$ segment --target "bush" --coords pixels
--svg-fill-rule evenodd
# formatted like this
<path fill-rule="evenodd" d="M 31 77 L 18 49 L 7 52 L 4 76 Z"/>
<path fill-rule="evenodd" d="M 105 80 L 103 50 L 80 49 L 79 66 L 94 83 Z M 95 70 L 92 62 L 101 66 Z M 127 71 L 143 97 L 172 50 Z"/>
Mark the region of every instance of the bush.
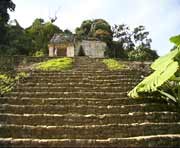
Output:
<path fill-rule="evenodd" d="M 128 58 L 129 60 L 142 61 L 152 61 L 156 59 L 157 57 L 158 59 L 158 56 L 156 52 L 156 51 L 149 49 L 135 49 L 137 50 L 133 50 L 129 52 L 128 53 Z"/>

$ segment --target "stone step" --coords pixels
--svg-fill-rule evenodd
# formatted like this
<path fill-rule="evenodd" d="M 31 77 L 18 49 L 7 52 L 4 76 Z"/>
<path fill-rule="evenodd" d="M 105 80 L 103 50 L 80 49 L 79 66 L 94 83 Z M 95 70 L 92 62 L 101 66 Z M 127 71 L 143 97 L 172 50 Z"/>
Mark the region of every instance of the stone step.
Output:
<path fill-rule="evenodd" d="M 98 125 L 94 125 L 72 126 L 67 125 L 59 126 L 46 126 L 42 125 L 34 126 L 25 125 L 1 124 L 0 127 L 0 137 L 5 138 L 28 138 L 49 139 L 108 139 L 109 137 L 114 138 L 124 138 L 140 136 L 146 136 L 162 134 L 179 134 L 180 132 L 180 123 L 175 122 L 173 123 L 145 123 L 123 124 L 118 124 Z"/>
<path fill-rule="evenodd" d="M 50 79 L 27 79 L 26 83 L 27 82 L 34 82 L 39 83 L 37 82 L 41 83 L 39 82 L 54 83 L 63 83 L 67 82 L 65 83 L 70 82 L 68 83 L 73 82 L 79 83 L 77 82 L 88 83 L 102 84 L 105 83 L 115 83 L 120 82 L 118 83 L 125 82 L 137 82 L 137 83 L 141 81 L 141 79 L 129 79 L 131 78 L 127 79 L 129 78 L 119 79 L 108 79 L 110 80 L 106 79 L 100 80 L 96 79 L 92 80 L 94 79 L 83 78 L 85 79 L 69 79 L 71 78 L 63 79 L 54 79 L 48 78 Z"/>
<path fill-rule="evenodd" d="M 12 92 L 6 95 L 6 96 L 17 97 L 35 97 L 39 98 L 38 97 L 42 98 L 57 97 L 61 97 L 80 98 L 84 97 L 83 98 L 87 97 L 88 98 L 96 97 L 94 98 L 110 98 L 125 97 L 127 96 L 127 92 L 117 92 L 119 93 L 111 92 L 112 93 L 108 92 L 61 92 L 57 91 L 59 92 Z"/>
<path fill-rule="evenodd" d="M 104 106 L 113 105 L 117 106 L 118 105 L 131 105 L 135 104 L 152 103 L 160 103 L 162 104 L 167 103 L 163 100 L 153 99 L 149 97 L 150 98 L 136 99 L 130 99 L 126 97 L 122 98 L 105 99 L 93 98 L 42 98 L 24 97 L 21 98 L 17 97 L 0 97 L 0 104 L 4 104 L 19 105 L 63 105 L 75 105 L 73 106 L 82 105 L 99 105 Z"/>
<path fill-rule="evenodd" d="M 14 90 L 14 91 L 19 92 L 25 91 L 25 92 L 29 91 L 27 92 L 37 92 L 35 91 L 42 92 L 67 92 L 65 91 L 76 92 L 80 91 L 83 92 L 96 92 L 94 91 L 99 92 L 113 92 L 130 91 L 133 87 L 133 86 L 117 87 L 61 87 L 63 86 L 57 87 L 59 86 L 53 87 L 44 87 L 38 86 L 40 87 L 16 87 Z"/>
<path fill-rule="evenodd" d="M 125 114 L 103 114 L 99 115 L 95 114 L 84 115 L 80 114 L 13 114 L 1 113 L 0 116 L 0 124 L 5 124 L 26 125 L 30 125 L 37 126 L 35 125 L 53 126 L 74 125 L 78 126 L 83 125 L 92 125 L 99 124 L 97 125 L 106 124 L 119 124 L 119 123 L 123 124 L 142 123 L 147 122 L 145 123 L 152 122 L 156 122 L 154 123 L 162 122 L 166 123 L 179 122 L 180 118 L 180 117 L 179 113 L 175 112 L 133 112 L 135 113 Z"/>
<path fill-rule="evenodd" d="M 94 80 L 95 79 L 102 80 L 106 80 L 113 79 L 111 80 L 118 79 L 123 79 L 128 76 L 122 75 L 116 75 L 104 76 L 98 75 L 100 76 L 96 75 L 98 76 L 84 75 L 44 75 L 38 76 L 34 75 L 32 76 L 31 76 L 27 79 L 90 79 Z M 129 74 L 128 79 L 140 79 L 140 76 L 130 75 Z"/>
<path fill-rule="evenodd" d="M 98 72 L 96 73 L 92 72 L 88 72 L 84 71 L 83 73 L 81 72 L 72 71 L 70 74 L 70 72 L 64 73 L 66 72 L 48 72 L 44 71 L 46 72 L 31 72 L 31 75 L 34 76 L 78 76 L 76 77 L 81 76 L 89 76 L 93 77 L 100 76 L 104 77 L 109 76 L 131 76 L 129 77 L 134 76 L 139 76 L 143 73 L 141 72 L 135 72 L 137 73 L 130 72 L 124 73 L 120 72 L 122 73 L 118 72 L 108 72 L 108 76 L 105 72 Z"/>
<path fill-rule="evenodd" d="M 164 105 L 153 103 L 149 104 L 141 104 L 127 105 L 109 106 L 111 105 L 106 106 L 88 105 L 80 105 L 76 106 L 72 105 L 30 105 L 17 105 L 1 104 L 0 107 L 0 111 L 1 113 L 22 114 L 67 114 L 71 113 L 84 114 L 109 114 L 107 113 L 115 114 L 119 113 L 120 114 L 127 114 L 133 112 L 153 112 L 165 111 L 170 112 L 168 111 L 175 112 L 179 112 L 179 109 L 172 106 Z"/>
<path fill-rule="evenodd" d="M 110 74 L 117 75 L 125 74 L 126 75 L 130 75 L 128 74 L 133 75 L 133 74 L 135 75 L 137 74 L 138 75 L 142 74 L 142 71 L 134 70 L 128 70 L 112 71 L 96 70 L 96 72 L 92 71 L 80 71 L 70 70 L 68 71 L 53 71 L 55 72 L 51 71 L 35 71 L 31 73 L 33 74 L 37 74 L 38 76 L 38 74 L 42 75 L 40 74 L 46 75 L 44 74 L 51 75 L 55 74 L 57 75 L 66 74 L 70 74 L 70 75 L 74 74 L 77 75 L 81 74 L 86 75 L 84 74 L 89 74 L 100 75 L 98 74 L 102 75 L 106 75 L 106 76 Z"/>
<path fill-rule="evenodd" d="M 101 72 L 103 73 L 99 73 L 93 72 L 89 73 L 85 72 L 79 73 L 71 72 L 73 73 L 62 73 L 64 72 L 58 73 L 59 72 L 52 73 L 48 73 L 44 72 L 46 73 L 32 73 L 31 76 L 34 77 L 106 77 L 104 78 L 109 77 L 137 77 L 144 76 L 144 74 L 140 73 L 135 74 L 131 73 L 114 73 L 116 72 L 108 73 L 108 74 Z"/>
<path fill-rule="evenodd" d="M 95 87 L 119 87 L 121 86 L 126 87 L 124 86 L 128 87 L 132 87 L 130 86 L 135 87 L 137 84 L 137 82 L 121 82 L 105 83 L 99 84 L 87 82 L 88 83 L 82 82 L 62 82 L 64 83 L 56 82 L 57 83 L 53 82 L 29 82 L 31 81 L 27 82 L 28 81 L 21 83 L 18 84 L 18 87 L 48 87 L 46 86 L 51 87 L 61 87 L 59 86 L 64 87 L 92 87 L 90 88 Z"/>
<path fill-rule="evenodd" d="M 44 139 L 40 138 L 41 139 L 27 138 L 0 138 L 0 142 L 1 148 L 14 147 L 31 147 L 42 148 L 46 147 L 50 148 L 69 147 L 75 148 L 80 147 L 87 147 L 91 148 L 98 147 L 110 148 L 119 147 L 179 147 L 180 143 L 180 135 L 178 134 L 166 134 L 158 135 L 154 134 L 156 135 L 144 136 L 133 137 L 121 138 L 117 138 L 97 139 L 83 139 L 85 138 L 79 139 L 47 139 L 49 138 Z"/>

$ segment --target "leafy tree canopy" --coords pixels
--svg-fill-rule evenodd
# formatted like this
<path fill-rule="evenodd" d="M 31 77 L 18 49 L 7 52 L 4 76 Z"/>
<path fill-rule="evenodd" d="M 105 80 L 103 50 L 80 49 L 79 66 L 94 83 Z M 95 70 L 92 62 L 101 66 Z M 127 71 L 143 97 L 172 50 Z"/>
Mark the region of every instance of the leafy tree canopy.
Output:
<path fill-rule="evenodd" d="M 31 54 L 35 53 L 35 52 L 40 50 L 44 52 L 45 53 L 49 52 L 48 51 L 48 43 L 49 41 L 55 33 L 62 33 L 62 30 L 58 27 L 50 22 L 45 22 L 43 19 L 39 18 L 37 20 L 36 18 L 30 27 L 26 29 L 26 31 L 28 35 L 28 36 L 32 38 L 33 45 L 33 49 L 35 50 L 31 51 Z"/>
<path fill-rule="evenodd" d="M 0 54 L 5 55 L 5 54 L 8 55 L 27 55 L 29 51 L 32 47 L 32 42 L 30 37 L 28 37 L 27 33 L 25 31 L 19 24 L 16 19 L 15 21 L 14 19 L 13 24 L 11 24 L 7 25 L 7 32 L 6 45 L 2 46 L 0 49 Z"/>
<path fill-rule="evenodd" d="M 110 27 L 109 23 L 102 19 L 96 19 L 94 20 L 87 20 L 83 21 L 80 27 L 76 28 L 76 32 L 75 30 L 78 39 L 83 39 L 94 38 L 98 39 L 107 43 L 110 43 L 112 40 L 112 36 L 111 25 Z"/>

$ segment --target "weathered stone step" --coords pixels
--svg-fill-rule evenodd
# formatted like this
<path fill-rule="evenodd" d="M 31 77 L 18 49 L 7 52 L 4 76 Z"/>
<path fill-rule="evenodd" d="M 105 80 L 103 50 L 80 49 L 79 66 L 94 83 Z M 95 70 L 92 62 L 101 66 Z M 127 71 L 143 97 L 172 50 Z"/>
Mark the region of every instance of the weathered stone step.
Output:
<path fill-rule="evenodd" d="M 17 97 L 35 97 L 39 98 L 38 97 L 42 98 L 43 96 L 43 98 L 56 97 L 66 97 L 75 98 L 73 97 L 78 98 L 76 97 L 83 98 L 81 97 L 86 98 L 84 97 L 91 98 L 93 97 L 98 98 L 110 98 L 125 97 L 127 96 L 127 92 L 119 92 L 117 93 L 113 92 L 109 93 L 111 92 L 61 92 L 57 91 L 59 92 L 12 92 L 6 95 L 6 96 Z"/>
<path fill-rule="evenodd" d="M 0 142 L 1 148 L 14 147 L 27 147 L 27 146 L 31 147 L 42 148 L 46 147 L 51 148 L 70 147 L 74 148 L 81 147 L 88 147 L 92 148 L 97 147 L 111 148 L 118 147 L 179 147 L 180 143 L 180 135 L 178 134 L 166 134 L 158 135 L 154 134 L 156 135 L 144 136 L 133 137 L 123 138 L 117 138 L 97 139 L 83 139 L 85 138 L 79 139 L 45 139 L 39 138 L 41 139 L 27 138 L 0 138 Z"/>
<path fill-rule="evenodd" d="M 152 99 L 152 98 L 134 99 L 130 99 L 126 97 L 122 98 L 105 99 L 93 98 L 39 98 L 25 97 L 21 98 L 17 97 L 0 97 L 0 104 L 4 104 L 21 105 L 63 105 L 61 104 L 66 105 L 102 105 L 106 106 L 111 105 L 126 105 L 131 104 L 131 105 L 135 104 L 152 103 L 159 103 L 163 104 L 165 103 L 164 100 Z"/>
<path fill-rule="evenodd" d="M 55 77 L 81 77 L 85 76 L 94 77 L 116 77 L 129 76 L 127 77 L 139 76 L 137 77 L 141 76 L 141 73 L 134 74 L 132 73 L 115 73 L 113 72 L 108 74 L 108 75 L 105 73 L 89 73 L 85 72 L 76 74 L 77 73 L 71 72 L 73 73 L 62 73 L 64 72 L 60 73 L 57 72 L 53 73 L 48 73 L 44 72 L 46 73 L 32 73 L 31 76 L 34 77 L 34 76 L 37 77 L 52 77 L 50 76 Z"/>
<path fill-rule="evenodd" d="M 71 70 L 67 71 L 62 71 L 58 72 L 58 71 L 53 72 L 51 71 L 35 71 L 31 73 L 34 74 L 38 74 L 36 75 L 41 74 L 39 75 L 44 74 L 42 75 L 46 74 L 51 75 L 55 74 L 58 75 L 64 74 L 68 74 L 72 75 L 73 74 L 77 75 L 81 74 L 85 75 L 86 74 L 90 74 L 99 75 L 97 74 L 106 75 L 112 74 L 115 75 L 113 74 L 119 75 L 123 74 L 127 75 L 129 74 L 134 75 L 132 74 L 137 75 L 135 74 L 139 75 L 142 74 L 142 71 L 133 70 L 129 70 L 113 71 L 108 71 L 100 70 L 96 70 L 96 72 L 92 71 L 76 71 Z"/>
<path fill-rule="evenodd" d="M 95 79 L 93 79 L 95 80 L 86 78 L 80 79 L 68 79 L 70 78 L 62 79 L 52 79 L 48 78 L 50 79 L 27 79 L 26 83 L 27 82 L 34 82 L 39 83 L 37 82 L 41 83 L 39 82 L 54 83 L 60 83 L 75 82 L 79 83 L 77 82 L 88 83 L 94 83 L 98 84 L 109 83 L 115 83 L 120 82 L 118 83 L 125 82 L 137 82 L 137 83 L 141 81 L 141 79 L 132 79 L 128 78 L 120 79 L 108 79 L 110 80 L 106 79 L 101 80 Z"/>
<path fill-rule="evenodd" d="M 72 76 L 66 75 L 56 75 L 58 76 L 54 75 L 43 75 L 45 76 L 41 75 L 43 76 L 31 76 L 27 79 L 85 79 L 83 78 L 88 79 L 92 79 L 92 80 L 96 79 L 101 80 L 118 79 L 125 79 L 123 78 L 128 77 L 128 79 L 140 79 L 140 78 L 139 74 L 138 76 L 132 75 L 127 76 L 125 75 L 117 75 L 103 76 L 99 75 L 98 77 L 98 75 L 96 76 L 92 75 L 94 76 L 89 75 L 91 76 L 87 75 L 77 75 L 73 76 L 72 74 Z"/>
<path fill-rule="evenodd" d="M 180 110 L 179 109 L 172 106 L 157 104 L 153 103 L 155 104 L 138 104 L 130 105 L 108 106 L 83 105 L 76 106 L 72 105 L 28 105 L 14 105 L 4 104 L 0 105 L 0 112 L 3 113 L 25 114 L 66 114 L 70 113 L 85 114 L 109 114 L 107 113 L 115 114 L 119 113 L 120 114 L 127 114 L 133 112 L 149 112 L 166 111 L 177 112 Z"/>
<path fill-rule="evenodd" d="M 97 67 L 93 66 L 95 67 L 91 66 L 87 66 L 86 65 L 82 66 L 76 67 L 73 69 L 80 71 L 85 71 L 83 70 L 90 71 L 97 71 L 97 69 L 103 71 L 107 71 L 109 70 L 105 67 L 103 66 L 95 66 Z"/>
<path fill-rule="evenodd" d="M 61 139 L 59 138 L 66 139 L 108 139 L 109 137 L 114 138 L 124 138 L 140 136 L 146 136 L 162 134 L 179 134 L 180 132 L 180 123 L 175 122 L 173 123 L 143 123 L 137 124 L 139 123 L 131 124 L 118 124 L 98 125 L 94 125 L 72 126 L 67 125 L 59 126 L 48 126 L 40 125 L 36 126 L 20 125 L 15 125 L 1 124 L 0 127 L 0 137 L 5 138 L 28 138 L 49 139 Z"/>
<path fill-rule="evenodd" d="M 53 82 L 32 82 L 28 81 L 30 82 L 25 82 L 18 84 L 18 87 L 48 87 L 46 86 L 51 87 L 61 87 L 59 86 L 66 87 L 92 87 L 90 88 L 95 87 L 118 87 L 123 86 L 123 87 L 127 86 L 127 87 L 131 86 L 133 87 L 137 85 L 137 82 L 121 82 L 105 83 L 99 84 L 87 82 L 88 83 L 82 82 L 66 82 L 62 83 L 58 82 L 60 83 L 56 82 L 57 83 Z"/>
<path fill-rule="evenodd" d="M 0 124 L 5 124 L 26 125 L 34 125 L 32 126 L 39 125 L 50 126 L 75 125 L 92 125 L 99 124 L 97 125 L 106 124 L 120 124 L 118 123 L 124 124 L 141 123 L 148 122 L 152 122 L 156 123 L 161 122 L 170 123 L 175 122 L 179 122 L 180 118 L 180 114 L 175 112 L 133 112 L 135 113 L 125 114 L 103 114 L 99 115 L 95 114 L 84 115 L 80 114 L 33 114 L 9 114 L 5 113 L 0 114 Z"/>
<path fill-rule="evenodd" d="M 114 92 L 129 91 L 134 87 L 132 86 L 116 87 L 60 87 L 62 86 L 58 87 L 59 86 L 53 87 L 44 87 L 38 86 L 40 87 L 16 87 L 14 91 L 19 92 L 25 91 L 25 92 L 29 91 L 27 92 L 37 92 L 35 91 L 42 92 L 67 92 L 65 91 L 76 92 L 80 91 L 83 92 Z"/>
<path fill-rule="evenodd" d="M 114 78 L 118 77 L 116 78 L 126 77 L 133 78 L 131 77 L 136 78 L 137 76 L 137 78 L 145 76 L 142 74 L 127 74 L 129 73 L 125 74 L 127 73 L 122 74 L 116 73 L 118 74 L 114 73 L 108 74 L 104 73 L 100 73 L 102 74 L 91 72 L 93 73 L 78 73 L 80 74 L 70 73 L 65 74 L 63 73 L 50 73 L 52 74 L 40 73 L 42 74 L 37 73 L 31 74 L 31 77 L 55 77 L 57 78 L 62 77 L 79 78 L 77 77 L 81 78 L 84 77 L 97 78 L 95 77 L 104 78 Z"/>

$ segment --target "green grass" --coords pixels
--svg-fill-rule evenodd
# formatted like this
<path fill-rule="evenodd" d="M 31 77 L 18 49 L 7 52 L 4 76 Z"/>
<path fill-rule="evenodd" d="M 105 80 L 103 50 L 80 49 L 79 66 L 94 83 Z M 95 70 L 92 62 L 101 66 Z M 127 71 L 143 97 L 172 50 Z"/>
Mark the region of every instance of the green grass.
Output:
<path fill-rule="evenodd" d="M 14 87 L 17 81 L 19 81 L 21 79 L 25 78 L 29 76 L 29 74 L 24 72 L 19 72 L 21 73 L 16 73 L 18 74 L 14 77 L 9 76 L 6 74 L 0 74 L 0 95 L 2 95 L 11 91 Z"/>
<path fill-rule="evenodd" d="M 114 70 L 120 70 L 125 68 L 127 67 L 123 64 L 122 64 L 116 60 L 112 59 L 104 59 L 103 62 L 107 67 L 108 69 L 113 71 Z"/>
<path fill-rule="evenodd" d="M 39 63 L 36 67 L 37 70 L 50 71 L 66 70 L 71 69 L 72 67 L 73 59 L 71 58 L 60 58 L 56 59 L 48 60 L 49 61 Z"/>

